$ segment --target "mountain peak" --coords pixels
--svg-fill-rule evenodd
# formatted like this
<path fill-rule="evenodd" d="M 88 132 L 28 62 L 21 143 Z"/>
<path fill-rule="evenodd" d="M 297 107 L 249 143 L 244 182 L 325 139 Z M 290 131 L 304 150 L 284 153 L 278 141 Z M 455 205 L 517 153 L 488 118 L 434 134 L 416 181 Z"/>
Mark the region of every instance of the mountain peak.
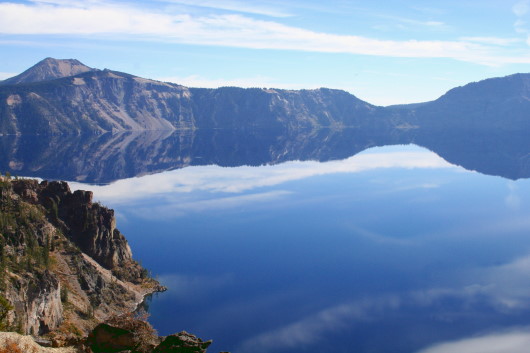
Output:
<path fill-rule="evenodd" d="M 20 74 L 11 78 L 5 80 L 1 82 L 2 85 L 13 84 L 27 83 L 45 81 L 71 76 L 90 71 L 96 70 L 83 64 L 79 61 L 75 59 L 56 59 L 49 57 L 39 62 L 27 70 Z"/>

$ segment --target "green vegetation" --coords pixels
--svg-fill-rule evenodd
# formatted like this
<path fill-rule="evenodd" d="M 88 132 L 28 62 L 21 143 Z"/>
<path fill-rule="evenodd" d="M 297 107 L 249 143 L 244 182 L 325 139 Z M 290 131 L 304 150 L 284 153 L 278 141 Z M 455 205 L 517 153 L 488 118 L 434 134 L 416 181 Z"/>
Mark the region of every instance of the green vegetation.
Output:
<path fill-rule="evenodd" d="M 6 270 L 16 273 L 20 273 L 26 271 L 32 272 L 36 270 L 41 270 L 48 269 L 51 264 L 51 260 L 50 251 L 53 246 L 51 237 L 43 229 L 46 221 L 45 212 L 42 207 L 23 202 L 18 197 L 14 197 L 12 187 L 11 178 L 6 174 L 5 178 L 0 176 L 0 244 L 1 248 L 0 257 L 0 287 L 4 279 Z"/>
<path fill-rule="evenodd" d="M 10 310 L 14 309 L 13 308 L 6 298 L 0 295 L 0 331 L 5 331 L 9 329 L 9 325 L 7 321 L 7 316 Z"/>

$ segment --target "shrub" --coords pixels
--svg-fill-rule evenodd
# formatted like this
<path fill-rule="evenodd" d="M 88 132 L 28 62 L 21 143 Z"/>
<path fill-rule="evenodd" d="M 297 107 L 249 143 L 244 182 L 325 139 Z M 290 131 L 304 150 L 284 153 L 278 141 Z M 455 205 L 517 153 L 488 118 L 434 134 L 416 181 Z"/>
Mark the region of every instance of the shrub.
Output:
<path fill-rule="evenodd" d="M 0 349 L 0 353 L 25 353 L 18 345 L 16 342 L 7 340 L 3 348 L 1 346 Z"/>
<path fill-rule="evenodd" d="M 8 329 L 9 324 L 7 321 L 7 316 L 9 312 L 9 311 L 13 309 L 12 305 L 9 303 L 7 299 L 0 295 L 0 331 L 4 331 Z"/>

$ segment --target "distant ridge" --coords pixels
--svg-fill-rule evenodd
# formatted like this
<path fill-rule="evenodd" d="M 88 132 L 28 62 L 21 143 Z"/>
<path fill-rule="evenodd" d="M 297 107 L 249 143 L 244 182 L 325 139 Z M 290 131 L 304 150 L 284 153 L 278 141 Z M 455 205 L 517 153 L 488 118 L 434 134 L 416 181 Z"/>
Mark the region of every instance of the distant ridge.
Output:
<path fill-rule="evenodd" d="M 411 109 L 412 114 L 404 118 L 422 127 L 429 128 L 445 129 L 464 128 L 469 130 L 488 129 L 516 130 L 530 128 L 530 73 L 519 73 L 503 77 L 486 79 L 478 82 L 473 82 L 460 87 L 453 88 L 436 100 L 422 105 L 416 106 Z"/>
<path fill-rule="evenodd" d="M 332 128 L 368 128 L 379 131 L 396 129 L 498 129 L 507 130 L 530 129 L 530 74 L 518 74 L 471 83 L 451 90 L 441 97 L 431 102 L 385 107 L 374 106 L 345 91 L 323 88 L 312 90 L 295 90 L 225 87 L 216 89 L 194 88 L 147 79 L 116 71 L 93 69 L 74 59 L 62 60 L 47 58 L 21 74 L 0 83 L 0 134 L 70 134 L 133 131 L 189 129 L 248 129 L 265 128 L 269 129 Z"/>
<path fill-rule="evenodd" d="M 48 57 L 25 71 L 18 75 L 0 82 L 0 85 L 4 85 L 36 82 L 45 81 L 66 77 L 73 76 L 83 73 L 96 70 L 85 65 L 75 59 L 56 59 Z"/>

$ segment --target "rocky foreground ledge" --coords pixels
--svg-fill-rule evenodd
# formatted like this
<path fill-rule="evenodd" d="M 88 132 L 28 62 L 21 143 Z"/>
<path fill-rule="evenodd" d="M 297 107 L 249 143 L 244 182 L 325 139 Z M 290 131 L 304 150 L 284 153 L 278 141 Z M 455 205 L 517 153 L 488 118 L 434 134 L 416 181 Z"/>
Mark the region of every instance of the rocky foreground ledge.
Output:
<path fill-rule="evenodd" d="M 28 343 L 25 335 L 30 335 L 42 344 L 58 347 L 69 347 L 75 351 L 90 352 L 183 352 L 204 352 L 211 341 L 205 342 L 185 332 L 163 338 L 159 337 L 146 321 L 132 315 L 146 295 L 166 289 L 148 275 L 148 271 L 133 260 L 131 250 L 125 238 L 116 227 L 114 211 L 94 202 L 90 191 L 76 191 L 72 193 L 66 182 L 51 182 L 28 179 L 13 179 L 8 176 L 0 176 L 0 331 L 16 331 L 21 335 L 0 332 L 0 352 L 16 352 L 17 341 Z"/>

